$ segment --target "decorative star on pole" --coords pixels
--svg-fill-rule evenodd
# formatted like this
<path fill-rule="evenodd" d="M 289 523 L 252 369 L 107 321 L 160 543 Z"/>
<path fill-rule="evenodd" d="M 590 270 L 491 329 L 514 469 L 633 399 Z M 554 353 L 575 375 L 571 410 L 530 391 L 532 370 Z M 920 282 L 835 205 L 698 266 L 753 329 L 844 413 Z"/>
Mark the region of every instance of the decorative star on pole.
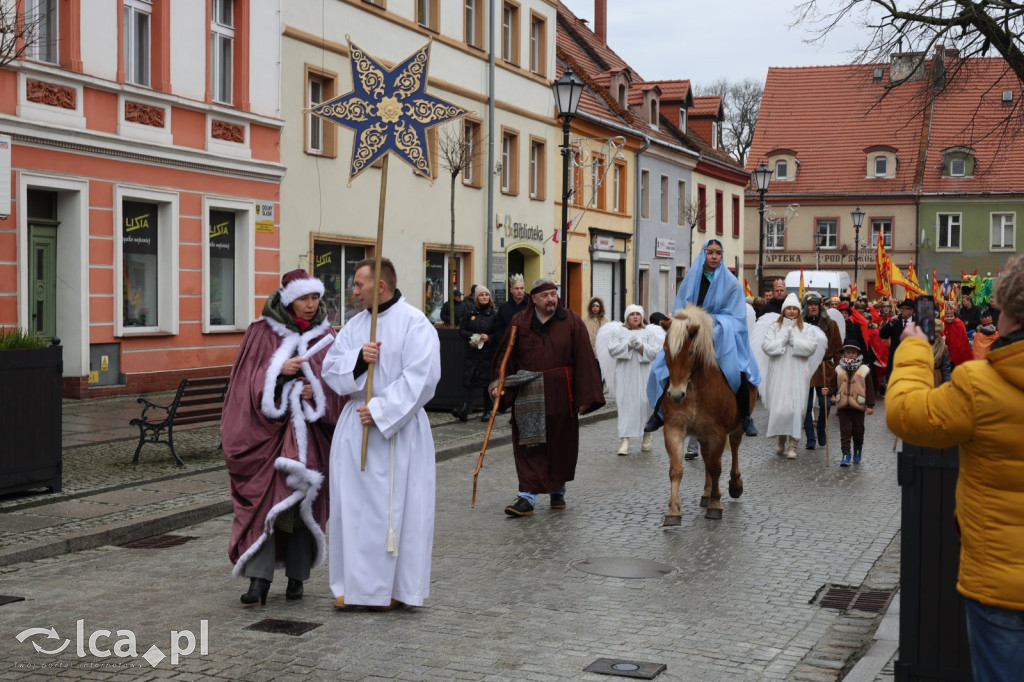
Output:
<path fill-rule="evenodd" d="M 355 134 L 349 182 L 390 151 L 410 165 L 416 174 L 432 180 L 432 164 L 427 143 L 427 131 L 436 125 L 469 114 L 468 110 L 426 92 L 430 42 L 392 69 L 388 69 L 345 37 L 349 44 L 353 91 L 309 108 L 309 113 L 351 129 Z"/>

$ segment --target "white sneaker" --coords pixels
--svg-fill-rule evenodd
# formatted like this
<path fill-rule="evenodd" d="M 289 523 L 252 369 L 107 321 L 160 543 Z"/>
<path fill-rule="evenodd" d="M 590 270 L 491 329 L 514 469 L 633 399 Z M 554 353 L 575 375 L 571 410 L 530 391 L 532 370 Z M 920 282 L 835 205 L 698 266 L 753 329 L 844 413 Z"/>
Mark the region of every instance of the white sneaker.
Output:
<path fill-rule="evenodd" d="M 644 433 L 642 442 L 641 451 L 644 452 L 650 452 L 653 448 L 653 433 Z"/>
<path fill-rule="evenodd" d="M 621 456 L 629 455 L 629 438 L 622 438 L 621 441 L 620 447 L 617 454 Z"/>
<path fill-rule="evenodd" d="M 775 453 L 780 456 L 784 454 L 786 448 L 787 440 L 787 436 L 779 436 L 777 440 L 777 444 L 775 448 Z"/>
<path fill-rule="evenodd" d="M 793 438 L 789 438 L 789 447 L 786 456 L 789 459 L 793 459 L 797 458 L 797 454 L 796 449 L 798 443 L 798 439 Z"/>

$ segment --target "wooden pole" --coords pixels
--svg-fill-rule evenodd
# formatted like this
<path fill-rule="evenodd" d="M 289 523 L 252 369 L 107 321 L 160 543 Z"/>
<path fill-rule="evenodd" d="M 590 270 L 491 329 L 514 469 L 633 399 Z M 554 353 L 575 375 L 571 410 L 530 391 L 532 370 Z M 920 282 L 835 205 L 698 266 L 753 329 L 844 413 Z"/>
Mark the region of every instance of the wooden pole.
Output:
<path fill-rule="evenodd" d="M 376 246 L 375 244 L 374 283 L 371 312 L 370 342 L 375 342 L 376 338 L 383 244 L 383 232 L 388 175 L 388 162 L 390 154 L 385 154 L 382 161 L 380 194 L 379 201 Z M 370 424 L 363 427 L 363 433 L 361 449 L 361 470 L 365 472 Z M 369 363 L 367 371 L 366 392 L 366 402 L 368 403 L 372 396 L 375 363 Z"/>
<path fill-rule="evenodd" d="M 504 385 L 507 364 L 514 344 L 518 326 L 512 325 L 509 331 L 509 339 L 499 370 L 497 393 L 492 408 L 482 447 L 473 476 L 473 487 L 471 503 L 471 508 L 475 506 L 478 476 L 481 469 L 493 426 L 499 406 Z"/>

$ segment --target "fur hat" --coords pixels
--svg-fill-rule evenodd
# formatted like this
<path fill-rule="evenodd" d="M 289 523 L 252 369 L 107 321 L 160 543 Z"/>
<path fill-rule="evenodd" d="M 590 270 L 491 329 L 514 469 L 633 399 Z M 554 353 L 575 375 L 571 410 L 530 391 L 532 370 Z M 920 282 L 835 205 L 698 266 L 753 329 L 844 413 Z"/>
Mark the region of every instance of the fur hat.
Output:
<path fill-rule="evenodd" d="M 317 293 L 322 297 L 325 290 L 323 282 L 312 276 L 303 269 L 297 269 L 285 273 L 282 278 L 282 286 L 279 290 L 281 303 L 286 307 L 299 298 L 308 294 Z"/>
<path fill-rule="evenodd" d="M 625 316 L 627 319 L 629 315 L 633 313 L 639 313 L 643 319 L 644 315 L 644 311 L 642 307 L 635 304 L 630 304 L 625 310 Z"/>

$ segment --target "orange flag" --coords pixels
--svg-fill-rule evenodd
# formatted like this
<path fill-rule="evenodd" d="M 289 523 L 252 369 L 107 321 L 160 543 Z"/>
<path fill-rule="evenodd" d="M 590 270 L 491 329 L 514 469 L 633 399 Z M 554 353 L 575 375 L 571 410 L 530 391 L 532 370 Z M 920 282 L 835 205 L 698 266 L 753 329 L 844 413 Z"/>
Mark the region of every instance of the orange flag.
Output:
<path fill-rule="evenodd" d="M 805 288 L 804 273 L 802 264 L 801 263 L 798 296 L 802 302 L 805 292 Z"/>
<path fill-rule="evenodd" d="M 746 278 L 744 278 L 744 291 L 746 297 L 753 298 L 754 296 L 749 286 L 749 284 Z"/>

